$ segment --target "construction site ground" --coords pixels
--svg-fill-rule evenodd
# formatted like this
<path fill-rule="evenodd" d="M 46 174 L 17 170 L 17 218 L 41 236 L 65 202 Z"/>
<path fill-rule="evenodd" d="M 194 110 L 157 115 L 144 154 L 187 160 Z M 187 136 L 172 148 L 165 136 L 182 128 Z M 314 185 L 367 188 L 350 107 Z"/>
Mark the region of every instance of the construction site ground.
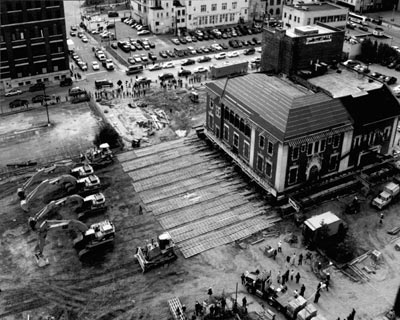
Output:
<path fill-rule="evenodd" d="M 191 315 L 196 300 L 201 302 L 208 299 L 207 291 L 210 286 L 215 294 L 234 298 L 237 282 L 239 303 L 246 294 L 249 312 L 270 308 L 265 302 L 248 294 L 239 281 L 243 271 L 271 270 L 274 284 L 278 271 L 286 272 L 286 256 L 307 252 L 301 242 L 291 245 L 283 241 L 283 253 L 278 255 L 275 261 L 262 253 L 266 245 L 276 247 L 278 241 L 293 233 L 301 237 L 301 230 L 290 221 L 280 221 L 276 211 L 266 203 L 265 198 L 223 155 L 193 134 L 178 140 L 171 134 L 167 141 L 151 146 L 120 153 L 113 165 L 97 171 L 108 206 L 107 213 L 88 219 L 87 224 L 108 218 L 115 223 L 116 235 L 114 248 L 91 263 L 81 264 L 72 246 L 70 232 L 58 230 L 48 234 L 44 254 L 51 263 L 44 268 L 37 267 L 34 255 L 36 236 L 27 223 L 28 214 L 22 212 L 15 191 L 29 175 L 5 179 L 0 182 L 0 248 L 1 252 L 0 277 L 0 319 L 38 319 L 42 316 L 52 315 L 59 319 L 137 319 L 156 320 L 171 319 L 167 301 L 177 296 Z M 307 216 L 331 210 L 346 221 L 359 248 L 359 254 L 376 249 L 382 253 L 382 260 L 377 264 L 363 260 L 374 273 L 369 273 L 363 281 L 355 282 L 335 267 L 331 267 L 331 287 L 328 292 L 323 291 L 317 307 L 319 313 L 330 319 L 345 318 L 354 307 L 357 311 L 356 319 L 374 319 L 388 310 L 393 303 L 400 281 L 400 253 L 393 248 L 397 238 L 385 232 L 399 224 L 398 214 L 399 204 L 393 204 L 383 211 L 385 216 L 383 226 L 379 225 L 379 212 L 369 206 L 371 198 L 362 198 L 362 211 L 355 215 L 343 215 L 345 204 L 351 201 L 353 194 L 343 198 L 328 201 L 309 211 Z M 177 245 L 178 259 L 170 264 L 143 274 L 134 256 L 137 248 L 163 231 L 168 229 Z M 44 140 L 64 126 L 64 134 L 58 133 L 65 145 L 75 146 L 77 139 L 71 132 L 76 132 L 68 126 L 73 122 L 60 120 L 60 124 L 20 138 L 22 144 L 29 144 L 30 139 L 42 140 L 46 145 L 41 152 L 55 154 L 60 145 L 58 138 Z M 319 280 L 312 271 L 310 264 L 292 267 L 301 274 L 300 284 L 289 281 L 289 290 L 298 289 L 303 282 L 306 286 L 305 297 L 311 302 Z M 87 142 L 93 135 L 98 122 L 86 105 L 76 106 L 87 118 L 80 120 L 93 125 L 86 132 Z M 15 152 L 15 159 L 20 160 L 18 151 L 26 156 L 22 159 L 31 160 L 19 148 L 4 142 L 0 147 L 1 164 L 10 152 Z M 74 219 L 74 206 L 65 206 L 51 218 Z M 171 130 L 190 129 L 192 122 L 200 119 L 201 104 L 192 117 L 184 117 L 189 125 L 175 127 Z M 49 197 L 44 194 L 33 204 L 32 214 L 44 206 Z M 4 124 L 16 122 L 20 114 L 11 116 Z M 62 111 L 68 114 L 76 115 L 72 109 Z M 5 137 L 13 134 L 4 130 Z M 285 319 L 278 312 L 277 319 Z M 52 195 L 62 196 L 55 190 Z M 144 209 L 141 215 L 139 205 Z"/>

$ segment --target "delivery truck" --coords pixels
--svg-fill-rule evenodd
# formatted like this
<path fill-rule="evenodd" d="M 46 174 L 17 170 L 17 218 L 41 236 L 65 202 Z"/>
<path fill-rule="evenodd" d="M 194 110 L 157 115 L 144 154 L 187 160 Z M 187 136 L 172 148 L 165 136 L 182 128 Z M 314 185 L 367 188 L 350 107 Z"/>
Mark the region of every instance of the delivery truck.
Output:
<path fill-rule="evenodd" d="M 232 63 L 226 64 L 219 66 L 211 66 L 210 69 L 211 77 L 212 79 L 216 79 L 230 76 L 234 76 L 247 74 L 248 70 L 248 62 L 246 61 L 247 62 Z"/>
<path fill-rule="evenodd" d="M 400 186 L 397 184 L 393 182 L 388 182 L 390 183 L 386 184 L 383 190 L 378 196 L 373 199 L 372 204 L 374 206 L 379 209 L 383 209 L 386 206 L 399 194 L 400 190 Z"/>

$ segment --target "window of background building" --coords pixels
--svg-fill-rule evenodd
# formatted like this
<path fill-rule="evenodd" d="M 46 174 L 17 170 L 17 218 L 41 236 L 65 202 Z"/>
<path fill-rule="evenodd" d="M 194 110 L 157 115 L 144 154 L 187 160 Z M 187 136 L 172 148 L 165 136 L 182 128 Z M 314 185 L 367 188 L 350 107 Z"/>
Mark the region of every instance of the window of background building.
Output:
<path fill-rule="evenodd" d="M 244 14 L 247 14 L 248 10 L 246 8 L 244 11 Z M 246 0 L 245 2 L 247 2 Z"/>
<path fill-rule="evenodd" d="M 265 141 L 265 140 L 264 136 L 260 136 L 259 139 L 259 147 L 260 149 L 264 149 Z"/>
<path fill-rule="evenodd" d="M 320 146 L 320 150 L 318 151 L 323 152 L 324 152 L 326 147 L 326 141 L 324 138 L 322 141 L 321 139 Z"/>
<path fill-rule="evenodd" d="M 211 114 L 209 114 L 209 126 L 213 131 L 214 126 L 214 122 L 213 115 Z"/>
<path fill-rule="evenodd" d="M 265 166 L 265 174 L 269 177 L 271 177 L 272 173 L 272 163 L 268 161 L 266 161 Z"/>
<path fill-rule="evenodd" d="M 239 135 L 235 132 L 234 131 L 233 138 L 233 143 L 234 147 L 238 148 L 239 146 Z"/>
<path fill-rule="evenodd" d="M 335 135 L 333 139 L 333 147 L 335 147 L 335 148 L 339 146 L 340 137 L 339 135 Z"/>
<path fill-rule="evenodd" d="M 332 136 L 329 136 L 327 139 L 327 143 L 330 144 L 332 143 Z"/>
<path fill-rule="evenodd" d="M 244 140 L 243 153 L 243 157 L 244 155 L 245 159 L 249 159 L 249 149 L 250 151 L 249 143 L 245 141 Z"/>
<path fill-rule="evenodd" d="M 182 13 L 182 15 L 185 15 L 185 10 L 183 8 Z"/>
<path fill-rule="evenodd" d="M 311 23 L 311 18 L 308 18 L 307 21 L 307 25 L 310 25 Z"/>
<path fill-rule="evenodd" d="M 257 170 L 259 170 L 261 173 L 263 170 L 264 157 L 260 155 L 257 155 L 257 162 L 256 166 Z"/>
<path fill-rule="evenodd" d="M 336 170 L 338 157 L 338 154 L 334 154 L 330 156 L 329 165 L 329 170 L 331 171 Z"/>
<path fill-rule="evenodd" d="M 274 0 L 270 0 L 270 6 L 274 6 Z"/>
<path fill-rule="evenodd" d="M 277 8 L 276 11 L 276 15 L 280 15 L 280 8 Z"/>
<path fill-rule="evenodd" d="M 232 2 L 232 9 L 236 9 L 237 7 L 237 2 Z"/>
<path fill-rule="evenodd" d="M 247 125 L 245 125 L 245 135 L 248 137 L 252 136 L 251 135 L 251 128 Z"/>
<path fill-rule="evenodd" d="M 292 167 L 291 169 L 290 167 L 289 174 L 288 183 L 291 184 L 292 184 L 296 183 L 297 179 L 298 167 Z"/>
<path fill-rule="evenodd" d="M 281 5 L 281 0 L 277 0 L 277 4 L 276 2 L 277 5 Z"/>
<path fill-rule="evenodd" d="M 234 13 L 230 13 L 230 22 L 234 21 L 235 19 L 235 14 Z"/>
<path fill-rule="evenodd" d="M 228 125 L 224 125 L 224 139 L 227 141 L 229 141 L 229 127 Z"/>
<path fill-rule="evenodd" d="M 219 126 L 215 125 L 215 133 L 218 138 L 220 138 L 220 130 Z"/>
<path fill-rule="evenodd" d="M 222 10 L 226 10 L 227 8 L 227 3 L 222 3 Z"/>
<path fill-rule="evenodd" d="M 313 153 L 313 143 L 308 143 L 307 154 L 308 155 L 312 155 Z"/>
<path fill-rule="evenodd" d="M 201 12 L 206 12 L 206 5 L 201 5 Z"/>
<path fill-rule="evenodd" d="M 319 141 L 316 141 L 314 144 L 314 153 L 313 151 L 314 154 L 319 152 Z"/>
<path fill-rule="evenodd" d="M 211 7 L 211 11 L 216 11 L 217 9 L 217 4 L 212 4 Z"/>
<path fill-rule="evenodd" d="M 155 24 L 157 26 L 159 26 L 159 21 L 156 21 Z"/>
<path fill-rule="evenodd" d="M 216 115 L 219 119 L 221 116 L 221 110 L 220 106 L 217 106 L 216 109 Z"/>
<path fill-rule="evenodd" d="M 269 155 L 272 155 L 273 153 L 273 143 L 272 142 L 268 142 L 268 150 L 267 151 Z"/>
<path fill-rule="evenodd" d="M 299 156 L 299 148 L 297 147 L 293 147 L 292 154 L 292 159 L 293 161 L 298 160 Z"/>
<path fill-rule="evenodd" d="M 301 152 L 305 152 L 306 148 L 306 144 L 304 142 L 301 146 Z"/>

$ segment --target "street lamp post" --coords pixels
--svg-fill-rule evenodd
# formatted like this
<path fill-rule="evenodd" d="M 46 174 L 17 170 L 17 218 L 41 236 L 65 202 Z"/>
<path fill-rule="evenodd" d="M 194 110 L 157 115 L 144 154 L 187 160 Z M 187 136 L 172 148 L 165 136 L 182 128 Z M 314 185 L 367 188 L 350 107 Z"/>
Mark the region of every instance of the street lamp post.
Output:
<path fill-rule="evenodd" d="M 51 123 L 50 122 L 48 108 L 48 106 L 46 98 L 46 93 L 45 88 L 46 90 L 46 86 L 45 83 L 43 88 L 44 96 L 44 100 L 43 100 L 45 105 L 47 117 L 47 126 L 50 126 Z"/>

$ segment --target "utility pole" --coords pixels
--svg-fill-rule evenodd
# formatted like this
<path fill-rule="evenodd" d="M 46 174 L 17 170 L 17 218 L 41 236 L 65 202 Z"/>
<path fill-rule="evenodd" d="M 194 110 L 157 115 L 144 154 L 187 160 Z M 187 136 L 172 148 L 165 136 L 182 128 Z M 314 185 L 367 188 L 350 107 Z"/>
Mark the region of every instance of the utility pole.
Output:
<path fill-rule="evenodd" d="M 47 118 L 47 126 L 50 126 L 51 125 L 49 117 L 48 106 L 48 104 L 46 98 L 46 90 L 45 92 L 46 86 L 44 82 L 43 93 L 44 93 L 44 97 L 43 99 L 46 110 Z"/>

